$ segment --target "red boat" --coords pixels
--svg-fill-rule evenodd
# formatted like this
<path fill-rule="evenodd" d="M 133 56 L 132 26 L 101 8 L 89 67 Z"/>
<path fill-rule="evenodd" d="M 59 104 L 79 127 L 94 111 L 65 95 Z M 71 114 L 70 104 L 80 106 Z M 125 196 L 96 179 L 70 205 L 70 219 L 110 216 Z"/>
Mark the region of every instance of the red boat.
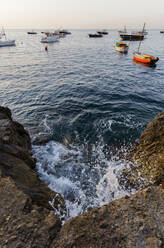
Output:
<path fill-rule="evenodd" d="M 146 54 L 139 52 L 141 44 L 141 41 L 139 42 L 138 51 L 133 53 L 133 58 L 135 61 L 149 65 L 155 65 L 156 63 L 159 59 L 160 58 L 147 54 Z M 144 31 L 145 25 L 145 22 L 143 28 L 143 29 L 141 33 L 145 32 Z"/>
<path fill-rule="evenodd" d="M 139 52 L 135 52 L 133 55 L 134 60 L 135 60 L 142 63 L 146 64 L 153 65 L 159 60 L 159 58 L 151 55 L 145 54 L 143 54 Z"/>

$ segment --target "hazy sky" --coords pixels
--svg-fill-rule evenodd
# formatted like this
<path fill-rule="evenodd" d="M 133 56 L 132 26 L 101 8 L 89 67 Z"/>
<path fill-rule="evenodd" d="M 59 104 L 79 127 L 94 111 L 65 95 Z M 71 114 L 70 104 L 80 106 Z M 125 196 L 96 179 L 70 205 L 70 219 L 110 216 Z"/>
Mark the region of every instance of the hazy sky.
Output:
<path fill-rule="evenodd" d="M 127 28 L 142 28 L 144 22 L 146 22 L 146 28 L 164 28 L 164 0 L 1 0 L 0 9 L 0 25 L 6 28 L 59 28 L 78 29 L 101 28 L 124 28 L 122 27 L 127 24 Z"/>

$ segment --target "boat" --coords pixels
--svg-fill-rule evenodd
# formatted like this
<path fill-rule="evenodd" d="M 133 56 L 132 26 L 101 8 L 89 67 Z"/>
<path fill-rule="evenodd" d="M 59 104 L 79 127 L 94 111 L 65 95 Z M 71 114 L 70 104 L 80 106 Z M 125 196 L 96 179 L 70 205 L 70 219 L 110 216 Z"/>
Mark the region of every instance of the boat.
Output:
<path fill-rule="evenodd" d="M 138 62 L 152 66 L 156 64 L 156 63 L 159 59 L 159 58 L 148 54 L 142 53 L 138 50 L 140 50 L 141 42 L 140 40 L 137 52 L 134 52 L 133 55 L 133 59 Z M 143 30 L 144 30 L 145 25 L 144 23 Z"/>
<path fill-rule="evenodd" d="M 60 38 L 65 37 L 66 34 L 61 32 L 60 30 L 55 30 L 55 31 L 51 33 L 54 35 L 56 35 Z"/>
<path fill-rule="evenodd" d="M 89 34 L 87 35 L 91 38 L 98 38 L 103 37 L 103 35 L 98 33 L 93 33 L 95 34 Z"/>
<path fill-rule="evenodd" d="M 156 63 L 159 59 L 160 58 L 151 55 L 138 52 L 134 52 L 133 55 L 133 59 L 138 62 L 150 65 L 155 65 Z"/>
<path fill-rule="evenodd" d="M 121 53 L 127 53 L 129 48 L 129 46 L 127 45 L 128 44 L 122 41 L 118 41 L 120 42 L 116 42 L 115 49 L 117 51 Z"/>
<path fill-rule="evenodd" d="M 37 34 L 37 32 L 35 31 L 28 31 L 27 34 Z"/>
<path fill-rule="evenodd" d="M 59 33 L 62 34 L 66 35 L 71 34 L 71 32 L 65 29 L 59 30 Z"/>
<path fill-rule="evenodd" d="M 142 40 L 146 37 L 143 37 L 149 33 L 145 30 L 145 22 L 142 30 L 142 31 L 135 32 L 131 32 L 131 34 L 125 33 L 120 33 L 120 38 L 121 36 L 122 40 L 126 40 L 135 41 Z"/>
<path fill-rule="evenodd" d="M 11 40 L 7 39 L 6 34 L 4 30 L 4 28 L 0 34 L 0 47 L 13 46 L 15 46 L 15 40 Z"/>
<path fill-rule="evenodd" d="M 41 39 L 41 43 L 53 43 L 57 41 L 58 41 L 59 37 L 58 35 L 54 35 L 53 33 L 47 33 L 46 36 Z"/>
<path fill-rule="evenodd" d="M 160 33 L 164 33 L 164 31 L 160 31 Z"/>
<path fill-rule="evenodd" d="M 51 31 L 43 31 L 40 33 L 47 35 L 45 36 L 55 35 L 59 37 L 57 38 L 65 37 L 65 34 L 61 32 L 59 31 L 61 30 L 57 30 L 53 31 L 49 32 Z"/>
<path fill-rule="evenodd" d="M 103 29 L 104 30 L 97 31 L 98 34 L 107 35 L 108 35 L 108 34 L 107 30 Z"/>
<path fill-rule="evenodd" d="M 127 40 L 134 41 L 143 40 L 144 38 L 144 34 L 139 34 L 135 33 L 134 35 L 134 33 L 128 34 L 124 33 L 120 33 L 120 36 L 122 40 Z"/>
<path fill-rule="evenodd" d="M 0 40 L 0 47 L 11 46 L 15 46 L 15 40 L 3 40 L 5 41 Z"/>

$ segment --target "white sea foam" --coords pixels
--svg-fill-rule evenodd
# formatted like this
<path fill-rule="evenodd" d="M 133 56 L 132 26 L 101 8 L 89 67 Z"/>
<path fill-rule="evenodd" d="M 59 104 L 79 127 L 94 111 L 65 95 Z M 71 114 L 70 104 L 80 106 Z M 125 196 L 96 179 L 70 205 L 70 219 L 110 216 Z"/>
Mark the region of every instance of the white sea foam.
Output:
<path fill-rule="evenodd" d="M 41 179 L 47 183 L 51 189 L 61 194 L 65 200 L 67 208 L 67 214 L 66 219 L 76 216 L 86 211 L 90 208 L 96 207 L 107 203 L 113 200 L 130 193 L 122 189 L 120 185 L 117 177 L 120 172 L 126 165 L 124 162 L 113 157 L 109 160 L 107 159 L 103 149 L 103 145 L 92 145 L 89 150 L 87 145 L 77 146 L 69 145 L 69 148 L 62 144 L 52 141 L 51 141 L 44 146 L 33 146 L 34 154 L 37 159 L 37 169 Z"/>

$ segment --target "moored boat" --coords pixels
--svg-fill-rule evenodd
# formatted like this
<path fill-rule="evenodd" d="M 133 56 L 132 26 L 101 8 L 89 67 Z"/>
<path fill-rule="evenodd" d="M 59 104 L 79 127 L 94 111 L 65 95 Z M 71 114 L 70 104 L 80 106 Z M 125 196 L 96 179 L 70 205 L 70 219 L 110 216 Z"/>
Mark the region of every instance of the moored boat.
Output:
<path fill-rule="evenodd" d="M 108 31 L 104 29 L 102 30 L 97 31 L 98 34 L 107 35 L 108 35 Z"/>
<path fill-rule="evenodd" d="M 122 39 L 123 40 L 137 41 L 140 40 L 140 41 L 144 39 L 145 38 L 144 36 L 149 33 L 145 30 L 145 22 L 142 30 L 142 31 L 135 32 L 131 32 L 131 34 L 125 33 L 120 33 L 120 36 Z"/>
<path fill-rule="evenodd" d="M 160 58 L 150 55 L 151 54 L 142 53 L 138 50 L 140 50 L 141 43 L 142 41 L 139 42 L 139 43 L 137 52 L 134 52 L 133 55 L 133 59 L 138 62 L 149 65 L 155 65 L 156 63 L 159 59 Z M 143 30 L 144 32 L 145 24 L 144 22 Z"/>
<path fill-rule="evenodd" d="M 87 35 L 91 38 L 98 38 L 103 37 L 103 35 L 98 33 L 93 33 L 95 34 L 89 34 Z"/>
<path fill-rule="evenodd" d="M 37 32 L 35 31 L 28 31 L 27 34 L 37 34 Z"/>
<path fill-rule="evenodd" d="M 128 44 L 122 41 L 118 41 L 120 42 L 116 42 L 115 49 L 117 52 L 123 53 L 127 53 L 129 48 L 129 46 L 127 45 Z"/>
<path fill-rule="evenodd" d="M 159 58 L 154 56 L 138 52 L 134 52 L 133 54 L 133 58 L 135 61 L 149 65 L 155 65 L 156 63 L 159 59 Z"/>
<path fill-rule="evenodd" d="M 58 41 L 59 37 L 58 35 L 55 35 L 51 33 L 47 33 L 47 35 L 41 39 L 41 43 L 53 43 L 57 41 Z"/>
<path fill-rule="evenodd" d="M 71 32 L 65 29 L 59 30 L 59 33 L 62 34 L 67 35 L 71 34 Z"/>
<path fill-rule="evenodd" d="M 11 40 L 7 39 L 6 34 L 4 30 L 4 28 L 0 34 L 0 47 L 13 46 L 15 46 L 15 40 Z"/>
<path fill-rule="evenodd" d="M 15 40 L 3 40 L 5 41 L 0 40 L 0 47 L 11 46 L 15 46 Z"/>
<path fill-rule="evenodd" d="M 141 42 L 143 41 L 140 41 L 139 44 L 137 52 L 134 52 L 133 54 L 133 58 L 135 61 L 149 65 L 155 65 L 156 63 L 159 59 L 159 58 L 148 54 L 142 53 L 138 50 L 140 50 Z M 143 30 L 144 32 L 145 24 L 144 22 Z"/>
<path fill-rule="evenodd" d="M 134 33 L 136 34 L 131 33 L 133 34 L 120 33 L 120 38 L 121 36 L 122 40 L 127 40 L 134 41 L 143 40 L 144 39 L 144 35 L 142 34 L 138 34 Z"/>

